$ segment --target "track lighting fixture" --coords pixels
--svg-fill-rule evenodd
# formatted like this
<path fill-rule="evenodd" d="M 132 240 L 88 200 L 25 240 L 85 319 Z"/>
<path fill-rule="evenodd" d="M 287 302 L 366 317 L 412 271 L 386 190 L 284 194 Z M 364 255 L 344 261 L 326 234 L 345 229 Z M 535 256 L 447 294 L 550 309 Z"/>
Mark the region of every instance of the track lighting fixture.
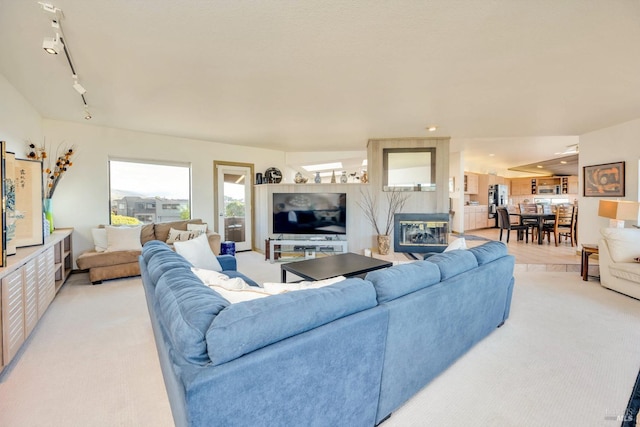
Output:
<path fill-rule="evenodd" d="M 90 120 L 92 117 L 88 110 L 85 95 L 87 91 L 78 81 L 78 76 L 72 61 L 72 57 L 66 42 L 61 24 L 61 20 L 64 16 L 62 10 L 50 4 L 42 2 L 38 2 L 44 11 L 55 15 L 55 18 L 51 20 L 51 26 L 55 33 L 55 38 L 45 38 L 42 45 L 43 49 L 50 54 L 59 54 L 64 53 L 72 74 L 73 82 L 72 86 L 80 95 L 84 107 L 85 117 L 84 115 L 85 120 Z"/>
<path fill-rule="evenodd" d="M 55 38 L 49 38 L 45 37 L 42 46 L 45 51 L 50 54 L 57 54 L 62 53 L 64 49 L 64 45 L 59 34 L 57 32 Z"/>
<path fill-rule="evenodd" d="M 80 95 L 84 95 L 86 93 L 86 89 L 76 80 L 74 80 L 73 87 Z"/>

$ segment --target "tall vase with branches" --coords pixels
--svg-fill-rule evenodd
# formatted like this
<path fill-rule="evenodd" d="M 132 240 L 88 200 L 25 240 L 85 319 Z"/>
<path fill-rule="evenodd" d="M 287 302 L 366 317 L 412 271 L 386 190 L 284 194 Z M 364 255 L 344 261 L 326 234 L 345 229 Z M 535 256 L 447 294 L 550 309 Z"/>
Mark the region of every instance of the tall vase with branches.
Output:
<path fill-rule="evenodd" d="M 75 153 L 75 146 L 65 147 L 58 146 L 53 157 L 49 156 L 46 147 L 46 142 L 41 146 L 37 146 L 33 143 L 27 140 L 27 158 L 43 162 L 43 173 L 44 195 L 43 205 L 45 217 L 49 223 L 49 232 L 53 232 L 54 228 L 53 221 L 52 204 L 51 199 L 60 181 L 65 174 L 73 165 L 72 158 Z"/>
<path fill-rule="evenodd" d="M 378 252 L 382 255 L 387 255 L 390 249 L 390 234 L 393 228 L 394 217 L 395 213 L 401 212 L 405 204 L 409 197 L 407 193 L 396 191 L 385 192 L 386 200 L 386 214 L 383 222 L 378 222 L 378 218 L 380 210 L 379 201 L 377 195 L 372 195 L 369 190 L 365 191 L 361 191 L 361 200 L 357 202 L 368 220 L 375 230 L 377 234 Z"/>

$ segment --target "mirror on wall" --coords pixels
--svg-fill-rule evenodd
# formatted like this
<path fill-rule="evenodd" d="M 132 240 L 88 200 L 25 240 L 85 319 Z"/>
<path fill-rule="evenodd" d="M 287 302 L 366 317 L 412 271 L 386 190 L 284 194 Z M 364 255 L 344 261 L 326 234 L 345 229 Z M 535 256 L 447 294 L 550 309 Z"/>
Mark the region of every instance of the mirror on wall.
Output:
<path fill-rule="evenodd" d="M 436 191 L 435 174 L 435 147 L 423 148 L 395 148 L 383 149 L 383 191 Z"/>

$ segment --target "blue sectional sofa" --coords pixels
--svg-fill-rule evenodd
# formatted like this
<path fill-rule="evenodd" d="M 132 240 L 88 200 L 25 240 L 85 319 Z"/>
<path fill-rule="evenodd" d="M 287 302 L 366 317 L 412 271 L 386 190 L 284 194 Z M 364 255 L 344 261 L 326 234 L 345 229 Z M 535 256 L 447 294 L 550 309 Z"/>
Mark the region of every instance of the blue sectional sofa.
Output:
<path fill-rule="evenodd" d="M 465 352 L 507 319 L 511 300 L 514 260 L 501 242 L 491 242 L 467 251 L 453 251 L 432 256 L 428 259 L 369 273 L 365 279 L 351 278 L 326 287 L 286 293 L 234 304 L 203 284 L 191 271 L 189 263 L 160 241 L 145 244 L 140 259 L 141 273 L 162 370 L 175 423 L 179 426 L 373 426 L 381 422 Z M 235 261 L 219 257 L 225 273 L 256 284 L 236 270 Z"/>

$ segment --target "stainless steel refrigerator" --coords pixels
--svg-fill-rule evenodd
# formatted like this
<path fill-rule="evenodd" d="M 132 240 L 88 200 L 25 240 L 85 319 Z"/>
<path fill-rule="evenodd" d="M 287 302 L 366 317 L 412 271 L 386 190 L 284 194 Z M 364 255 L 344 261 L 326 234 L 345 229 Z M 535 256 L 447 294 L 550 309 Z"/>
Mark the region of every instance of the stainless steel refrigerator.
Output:
<path fill-rule="evenodd" d="M 497 184 L 499 185 L 490 185 L 488 191 L 488 217 L 491 219 L 495 219 L 495 223 L 494 227 L 498 227 L 498 217 L 496 209 L 498 207 L 506 206 L 508 202 L 509 188 L 507 185 Z"/>

